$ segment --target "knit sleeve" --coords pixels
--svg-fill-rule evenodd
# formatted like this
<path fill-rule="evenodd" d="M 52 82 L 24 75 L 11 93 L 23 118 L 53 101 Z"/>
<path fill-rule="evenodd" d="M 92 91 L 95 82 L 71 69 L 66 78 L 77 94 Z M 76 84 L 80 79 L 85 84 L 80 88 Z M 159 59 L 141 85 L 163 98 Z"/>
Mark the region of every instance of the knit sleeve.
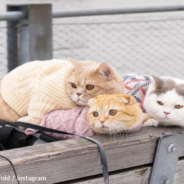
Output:
<path fill-rule="evenodd" d="M 73 70 L 73 66 L 67 61 L 57 62 L 59 61 L 52 61 L 52 62 L 45 66 L 37 75 L 32 81 L 29 87 L 30 95 L 30 100 L 28 108 L 28 114 L 30 117 L 41 118 L 47 113 L 52 112 L 50 111 L 61 109 L 71 109 L 76 106 L 69 96 L 66 90 L 66 81 L 67 79 L 70 75 Z"/>
<path fill-rule="evenodd" d="M 42 119 L 42 118 L 45 114 L 54 110 L 58 108 L 56 103 L 55 102 L 52 98 L 48 98 L 45 94 L 39 93 L 35 93 L 35 94 L 31 96 L 30 102 L 28 108 L 28 116 L 36 118 Z"/>

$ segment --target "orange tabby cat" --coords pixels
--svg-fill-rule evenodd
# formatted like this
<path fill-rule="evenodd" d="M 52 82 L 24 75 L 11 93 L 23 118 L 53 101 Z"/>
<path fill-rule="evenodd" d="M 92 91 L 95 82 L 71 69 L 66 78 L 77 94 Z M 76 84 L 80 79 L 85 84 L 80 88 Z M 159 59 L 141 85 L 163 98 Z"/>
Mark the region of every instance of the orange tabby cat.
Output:
<path fill-rule="evenodd" d="M 100 95 L 94 98 L 90 99 L 88 103 L 89 107 L 89 111 L 88 112 L 87 117 L 89 124 L 89 126 L 94 130 L 92 131 L 102 134 L 106 134 L 104 133 L 110 134 L 129 131 L 131 132 L 139 130 L 141 128 L 143 121 L 143 116 L 141 108 L 140 108 L 135 99 L 131 95 L 121 94 L 103 94 L 105 95 Z"/>
<path fill-rule="evenodd" d="M 105 63 L 103 63 L 88 61 L 77 62 L 70 58 L 70 62 L 74 65 L 75 69 L 70 77 L 67 79 L 66 84 L 66 88 L 67 92 L 71 98 L 76 104 L 80 106 L 84 106 L 88 104 L 87 103 L 89 99 L 101 94 L 124 93 L 123 80 L 122 78 L 112 67 Z"/>
<path fill-rule="evenodd" d="M 83 106 L 87 105 L 88 100 L 100 94 L 109 93 L 123 93 L 124 90 L 123 85 L 123 79 L 112 67 L 105 63 L 103 63 L 88 61 L 79 62 L 72 59 L 66 60 L 35 61 L 27 63 L 18 67 L 6 75 L 3 79 L 0 88 L 0 119 L 11 121 L 21 121 L 36 124 L 40 124 L 42 118 L 45 114 L 57 109 L 71 109 L 78 105 L 79 106 Z"/>

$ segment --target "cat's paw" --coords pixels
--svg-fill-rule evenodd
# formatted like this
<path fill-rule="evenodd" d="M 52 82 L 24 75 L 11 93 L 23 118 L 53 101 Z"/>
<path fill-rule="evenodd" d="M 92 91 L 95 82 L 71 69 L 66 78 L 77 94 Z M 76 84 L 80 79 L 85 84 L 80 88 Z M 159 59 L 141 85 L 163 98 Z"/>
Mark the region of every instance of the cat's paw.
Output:
<path fill-rule="evenodd" d="M 143 126 L 153 126 L 157 127 L 159 124 L 159 122 L 155 119 L 151 118 L 153 119 L 149 119 L 145 122 L 144 122 Z"/>
<path fill-rule="evenodd" d="M 27 116 L 23 117 L 22 117 L 18 119 L 18 121 L 23 122 L 29 123 L 33 124 L 40 125 L 41 121 L 41 119 L 31 117 Z"/>

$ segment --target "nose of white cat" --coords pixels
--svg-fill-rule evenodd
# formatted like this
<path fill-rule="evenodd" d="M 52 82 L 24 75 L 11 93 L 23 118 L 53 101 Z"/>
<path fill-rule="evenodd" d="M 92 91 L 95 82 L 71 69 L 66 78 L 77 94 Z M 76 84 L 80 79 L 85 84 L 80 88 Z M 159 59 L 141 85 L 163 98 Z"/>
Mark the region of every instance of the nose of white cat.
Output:
<path fill-rule="evenodd" d="M 171 114 L 168 112 L 164 112 L 165 115 Z"/>
<path fill-rule="evenodd" d="M 75 93 L 78 95 L 76 96 L 80 96 L 82 94 L 80 93 Z"/>
<path fill-rule="evenodd" d="M 103 120 L 98 121 L 102 124 L 106 121 Z"/>

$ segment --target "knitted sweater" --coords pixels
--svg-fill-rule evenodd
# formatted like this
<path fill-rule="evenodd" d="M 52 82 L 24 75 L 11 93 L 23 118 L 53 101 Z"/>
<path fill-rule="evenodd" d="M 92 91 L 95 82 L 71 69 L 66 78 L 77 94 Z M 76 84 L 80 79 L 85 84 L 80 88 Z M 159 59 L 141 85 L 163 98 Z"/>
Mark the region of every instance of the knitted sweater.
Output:
<path fill-rule="evenodd" d="M 61 131 L 65 131 L 70 133 L 74 133 L 79 135 L 90 136 L 94 135 L 94 134 L 93 130 L 89 127 L 88 123 L 87 118 L 88 107 L 77 107 L 70 110 L 59 110 L 53 111 L 45 115 L 42 120 L 40 126 L 47 127 L 47 128 L 56 129 Z M 142 125 L 142 119 L 141 119 L 138 125 L 132 129 L 123 131 L 125 133 L 130 133 L 135 132 L 141 129 Z M 68 139 L 75 138 L 79 138 L 78 136 L 68 135 L 52 133 L 48 133 L 50 134 L 57 137 L 62 137 Z M 37 132 L 37 130 L 31 129 L 29 128 L 24 132 L 28 135 L 33 134 Z"/>
<path fill-rule="evenodd" d="M 51 111 L 58 109 L 70 109 L 76 106 L 72 101 L 66 92 L 65 84 L 66 80 L 71 74 L 73 70 L 73 65 L 69 61 L 61 60 L 51 60 L 47 61 L 35 61 L 24 64 L 18 67 L 9 73 L 3 78 L 1 87 L 1 91 L 2 97 L 9 106 L 22 117 L 28 115 L 28 116 L 41 119 L 45 114 Z"/>
<path fill-rule="evenodd" d="M 59 130 L 77 134 L 88 136 L 94 135 L 94 132 L 90 128 L 88 124 L 86 115 L 88 110 L 88 107 L 77 107 L 71 110 L 57 110 L 49 113 L 44 116 L 41 122 L 40 126 Z M 50 133 L 52 135 L 58 137 L 62 137 L 68 139 L 75 138 L 79 138 L 76 136 L 60 134 Z M 28 129 L 24 132 L 28 135 L 36 133 L 37 131 L 32 129 Z"/>
<path fill-rule="evenodd" d="M 144 111 L 143 107 L 144 99 L 149 86 L 152 82 L 152 77 L 146 75 L 134 74 L 128 74 L 124 76 L 124 89 L 125 94 L 127 94 L 131 95 L 136 99 L 137 103 L 139 103 L 140 106 Z"/>

